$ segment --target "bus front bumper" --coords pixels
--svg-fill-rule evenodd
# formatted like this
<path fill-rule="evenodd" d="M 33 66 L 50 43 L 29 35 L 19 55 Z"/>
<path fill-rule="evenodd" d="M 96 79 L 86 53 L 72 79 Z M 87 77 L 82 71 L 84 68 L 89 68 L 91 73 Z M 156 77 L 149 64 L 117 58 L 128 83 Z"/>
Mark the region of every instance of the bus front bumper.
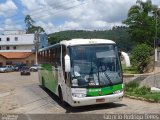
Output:
<path fill-rule="evenodd" d="M 123 91 L 122 92 L 115 94 L 107 95 L 103 96 L 89 97 L 77 98 L 79 97 L 72 97 L 72 101 L 70 105 L 73 106 L 83 106 L 88 105 L 101 104 L 115 102 L 122 101 L 123 95 L 124 94 Z"/>

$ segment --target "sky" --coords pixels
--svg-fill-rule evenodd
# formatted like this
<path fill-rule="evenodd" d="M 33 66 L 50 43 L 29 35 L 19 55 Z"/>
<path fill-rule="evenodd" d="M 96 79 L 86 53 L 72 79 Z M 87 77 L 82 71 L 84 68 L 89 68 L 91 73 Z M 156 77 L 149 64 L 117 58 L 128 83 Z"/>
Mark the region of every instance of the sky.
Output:
<path fill-rule="evenodd" d="M 0 33 L 3 33 L 4 30 L 25 30 L 25 24 L 24 19 L 27 14 L 31 16 L 31 18 L 35 21 L 34 25 L 43 27 L 45 30 L 47 34 L 48 34 L 60 31 L 69 30 L 103 30 L 110 29 L 114 26 L 117 26 L 122 25 L 122 21 L 126 19 L 127 17 L 127 13 L 129 9 L 132 5 L 136 4 L 136 0 L 0 0 Z M 152 3 L 159 6 L 160 8 L 160 0 L 152 0 Z"/>

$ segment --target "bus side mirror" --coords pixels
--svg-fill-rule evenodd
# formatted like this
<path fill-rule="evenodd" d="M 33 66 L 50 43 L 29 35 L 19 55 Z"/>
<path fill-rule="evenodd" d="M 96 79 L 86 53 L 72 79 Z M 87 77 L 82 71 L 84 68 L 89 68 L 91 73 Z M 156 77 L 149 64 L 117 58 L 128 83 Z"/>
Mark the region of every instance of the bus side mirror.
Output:
<path fill-rule="evenodd" d="M 70 72 L 71 70 L 70 57 L 68 54 L 66 54 L 64 60 L 65 58 L 65 72 Z"/>

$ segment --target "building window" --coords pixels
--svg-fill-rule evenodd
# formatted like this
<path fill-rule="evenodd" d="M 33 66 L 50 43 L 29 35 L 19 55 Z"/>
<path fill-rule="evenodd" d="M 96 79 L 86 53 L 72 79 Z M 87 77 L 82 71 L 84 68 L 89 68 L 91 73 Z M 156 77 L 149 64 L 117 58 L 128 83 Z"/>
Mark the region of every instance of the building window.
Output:
<path fill-rule="evenodd" d="M 15 41 L 18 41 L 18 37 L 15 37 Z"/>
<path fill-rule="evenodd" d="M 1 42 L 1 37 L 0 40 Z"/>
<path fill-rule="evenodd" d="M 12 61 L 6 61 L 6 65 L 12 65 Z"/>
<path fill-rule="evenodd" d="M 8 46 L 7 45 L 6 50 L 9 50 L 11 48 Z"/>
<path fill-rule="evenodd" d="M 10 41 L 10 38 L 8 36 L 6 40 L 9 41 Z"/>
<path fill-rule="evenodd" d="M 0 45 L 0 51 L 2 49 Z"/>
<path fill-rule="evenodd" d="M 16 46 L 13 46 L 13 49 L 16 50 Z"/>

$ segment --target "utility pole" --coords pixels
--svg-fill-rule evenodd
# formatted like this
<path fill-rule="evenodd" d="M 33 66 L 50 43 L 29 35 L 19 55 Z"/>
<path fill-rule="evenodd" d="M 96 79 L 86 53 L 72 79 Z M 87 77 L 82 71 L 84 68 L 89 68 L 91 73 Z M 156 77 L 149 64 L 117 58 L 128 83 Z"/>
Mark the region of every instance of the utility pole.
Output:
<path fill-rule="evenodd" d="M 151 87 L 151 91 L 154 91 L 152 92 L 157 91 L 155 92 L 160 91 L 160 89 L 158 87 L 160 87 L 160 86 L 158 86 L 158 81 L 159 79 L 156 73 L 157 72 L 155 71 L 159 69 L 156 69 L 156 67 L 158 59 L 157 56 L 157 43 L 158 39 L 157 34 L 157 16 L 158 18 L 157 13 L 158 12 L 156 9 L 155 18 L 155 33 L 154 46 L 155 54 L 154 67 L 154 87 Z"/>
<path fill-rule="evenodd" d="M 157 56 L 157 45 L 156 47 L 157 39 L 157 12 L 156 10 L 155 21 L 155 39 L 154 43 L 155 53 L 155 61 L 159 60 L 158 59 Z"/>
<path fill-rule="evenodd" d="M 39 28 L 37 32 L 36 30 L 34 34 L 34 38 L 35 52 L 36 56 L 35 61 L 36 64 L 38 64 L 38 56 L 39 42 L 39 32 L 40 34 L 39 30 L 40 32 Z"/>

